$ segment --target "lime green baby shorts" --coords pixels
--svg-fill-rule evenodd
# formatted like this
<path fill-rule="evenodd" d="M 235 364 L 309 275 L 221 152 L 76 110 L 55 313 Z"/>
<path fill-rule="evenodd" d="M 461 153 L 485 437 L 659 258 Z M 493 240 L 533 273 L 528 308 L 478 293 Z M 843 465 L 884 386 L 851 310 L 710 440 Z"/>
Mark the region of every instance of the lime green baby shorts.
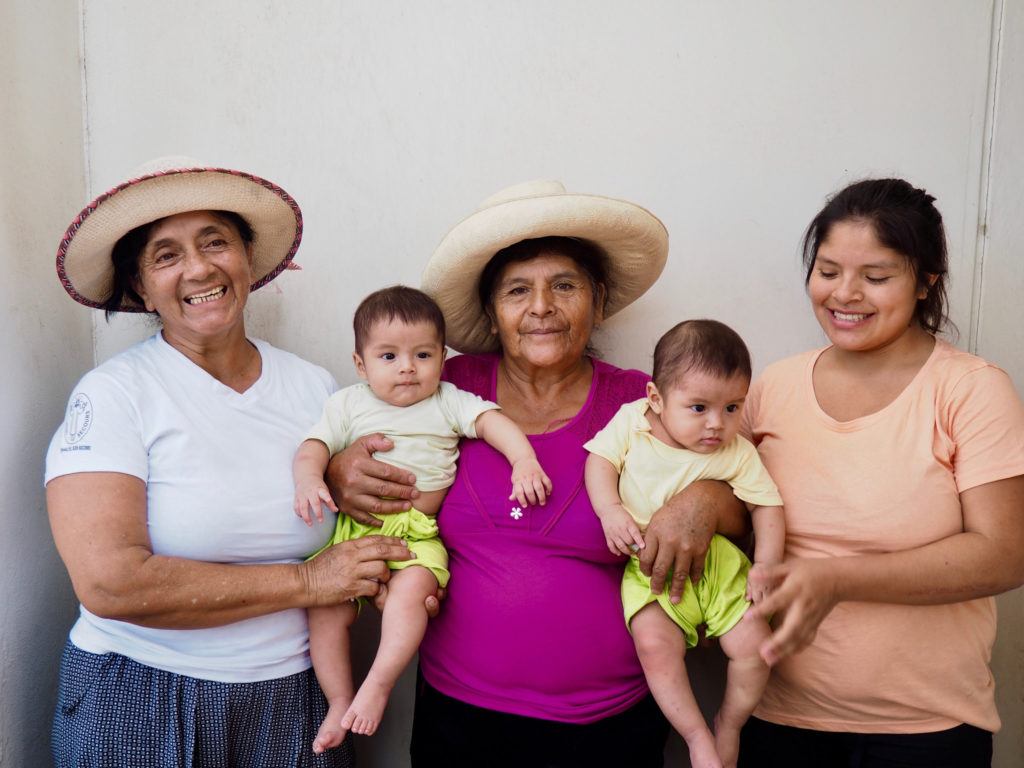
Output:
<path fill-rule="evenodd" d="M 745 554 L 727 539 L 717 534 L 711 539 L 702 577 L 695 586 L 688 577 L 681 601 L 677 604 L 671 604 L 668 579 L 662 594 L 651 594 L 650 579 L 640 571 L 638 557 L 632 556 L 627 564 L 621 586 L 621 595 L 627 627 L 633 618 L 644 606 L 657 601 L 665 612 L 684 632 L 688 648 L 694 647 L 698 641 L 697 626 L 707 624 L 707 637 L 716 637 L 725 634 L 741 619 L 750 604 L 745 597 L 747 577 L 751 564 Z"/>

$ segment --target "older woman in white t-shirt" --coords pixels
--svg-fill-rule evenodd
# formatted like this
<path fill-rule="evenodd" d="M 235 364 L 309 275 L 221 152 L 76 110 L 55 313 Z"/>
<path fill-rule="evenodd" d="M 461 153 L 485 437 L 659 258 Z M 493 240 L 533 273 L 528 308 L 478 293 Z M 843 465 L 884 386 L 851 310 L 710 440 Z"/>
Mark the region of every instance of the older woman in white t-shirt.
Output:
<path fill-rule="evenodd" d="M 52 745 L 56 766 L 125 765 L 343 766 L 352 764 L 351 745 L 317 756 L 310 747 L 326 706 L 310 667 L 305 609 L 375 594 L 390 574 L 385 561 L 408 559 L 408 549 L 397 539 L 372 537 L 339 545 L 309 563 L 301 560 L 331 538 L 331 523 L 307 527 L 291 513 L 293 452 L 337 385 L 327 371 L 246 335 L 243 312 L 249 292 L 267 283 L 289 264 L 301 239 L 301 215 L 295 202 L 278 186 L 250 174 L 206 167 L 185 158 L 167 158 L 153 163 L 88 205 L 70 225 L 58 251 L 58 274 L 68 293 L 80 303 L 112 312 L 150 312 L 159 317 L 163 329 L 86 374 L 71 395 L 65 420 L 54 436 L 46 461 L 47 502 L 55 540 L 82 605 L 63 655 Z"/>

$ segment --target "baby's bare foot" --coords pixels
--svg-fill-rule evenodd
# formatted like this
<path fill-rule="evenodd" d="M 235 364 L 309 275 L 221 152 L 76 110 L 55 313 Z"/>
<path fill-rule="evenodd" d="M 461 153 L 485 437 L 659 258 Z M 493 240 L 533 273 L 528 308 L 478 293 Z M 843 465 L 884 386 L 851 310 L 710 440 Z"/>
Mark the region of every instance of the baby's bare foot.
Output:
<path fill-rule="evenodd" d="M 320 754 L 331 748 L 339 746 L 344 740 L 350 728 L 342 724 L 343 716 L 349 705 L 349 701 L 345 699 L 335 699 L 330 702 L 328 711 L 313 742 L 312 749 L 315 754 Z"/>
<path fill-rule="evenodd" d="M 379 725 L 391 691 L 391 686 L 382 685 L 368 676 L 360 687 L 351 705 L 342 719 L 342 726 L 356 733 L 364 735 L 372 735 Z"/>

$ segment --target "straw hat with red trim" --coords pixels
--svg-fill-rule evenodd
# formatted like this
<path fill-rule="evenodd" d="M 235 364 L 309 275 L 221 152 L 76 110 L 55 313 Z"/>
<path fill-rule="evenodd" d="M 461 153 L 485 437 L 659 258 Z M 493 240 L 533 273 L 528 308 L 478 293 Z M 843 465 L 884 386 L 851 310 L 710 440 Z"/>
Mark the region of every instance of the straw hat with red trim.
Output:
<path fill-rule="evenodd" d="M 632 202 L 600 196 L 569 193 L 559 181 L 532 181 L 504 189 L 482 202 L 477 211 L 455 226 L 437 246 L 424 271 L 421 288 L 437 302 L 445 315 L 448 345 L 461 352 L 476 353 L 497 350 L 498 341 L 478 296 L 478 284 L 485 266 L 498 251 L 523 240 L 548 236 L 562 236 L 582 239 L 597 245 L 607 258 L 608 295 L 604 316 L 610 317 L 643 295 L 659 277 L 667 260 L 669 234 L 657 216 Z"/>
<path fill-rule="evenodd" d="M 111 294 L 113 283 L 112 248 L 119 239 L 134 228 L 171 215 L 199 210 L 224 210 L 239 213 L 256 233 L 253 245 L 253 281 L 249 289 L 256 290 L 272 280 L 290 264 L 302 238 L 302 215 L 299 207 L 287 192 L 271 182 L 243 171 L 207 166 L 192 158 L 175 156 L 158 158 L 135 169 L 127 179 L 95 199 L 76 216 L 62 238 L 57 254 L 56 266 L 59 279 L 70 297 L 87 306 L 101 308 Z M 145 308 L 126 296 L 117 311 L 146 312 Z"/>

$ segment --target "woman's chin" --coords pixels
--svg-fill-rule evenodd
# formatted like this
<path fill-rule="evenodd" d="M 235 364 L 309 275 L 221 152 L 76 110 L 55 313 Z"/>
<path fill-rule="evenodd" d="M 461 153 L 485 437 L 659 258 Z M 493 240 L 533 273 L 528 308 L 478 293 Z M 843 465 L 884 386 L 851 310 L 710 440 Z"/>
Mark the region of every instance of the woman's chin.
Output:
<path fill-rule="evenodd" d="M 232 312 L 227 313 L 210 312 L 203 314 L 197 313 L 191 317 L 179 318 L 163 318 L 164 333 L 173 337 L 191 338 L 197 341 L 218 339 L 239 327 L 243 329 L 244 335 L 244 314 Z"/>
<path fill-rule="evenodd" d="M 581 358 L 585 351 L 585 345 L 572 344 L 563 334 L 547 334 L 538 336 L 532 336 L 528 335 L 521 338 L 518 348 L 519 355 L 533 365 L 541 367 L 563 363 Z"/>
<path fill-rule="evenodd" d="M 584 351 L 560 345 L 547 347 L 527 347 L 522 350 L 522 357 L 531 365 L 539 368 L 552 367 L 576 361 L 582 357 Z"/>

